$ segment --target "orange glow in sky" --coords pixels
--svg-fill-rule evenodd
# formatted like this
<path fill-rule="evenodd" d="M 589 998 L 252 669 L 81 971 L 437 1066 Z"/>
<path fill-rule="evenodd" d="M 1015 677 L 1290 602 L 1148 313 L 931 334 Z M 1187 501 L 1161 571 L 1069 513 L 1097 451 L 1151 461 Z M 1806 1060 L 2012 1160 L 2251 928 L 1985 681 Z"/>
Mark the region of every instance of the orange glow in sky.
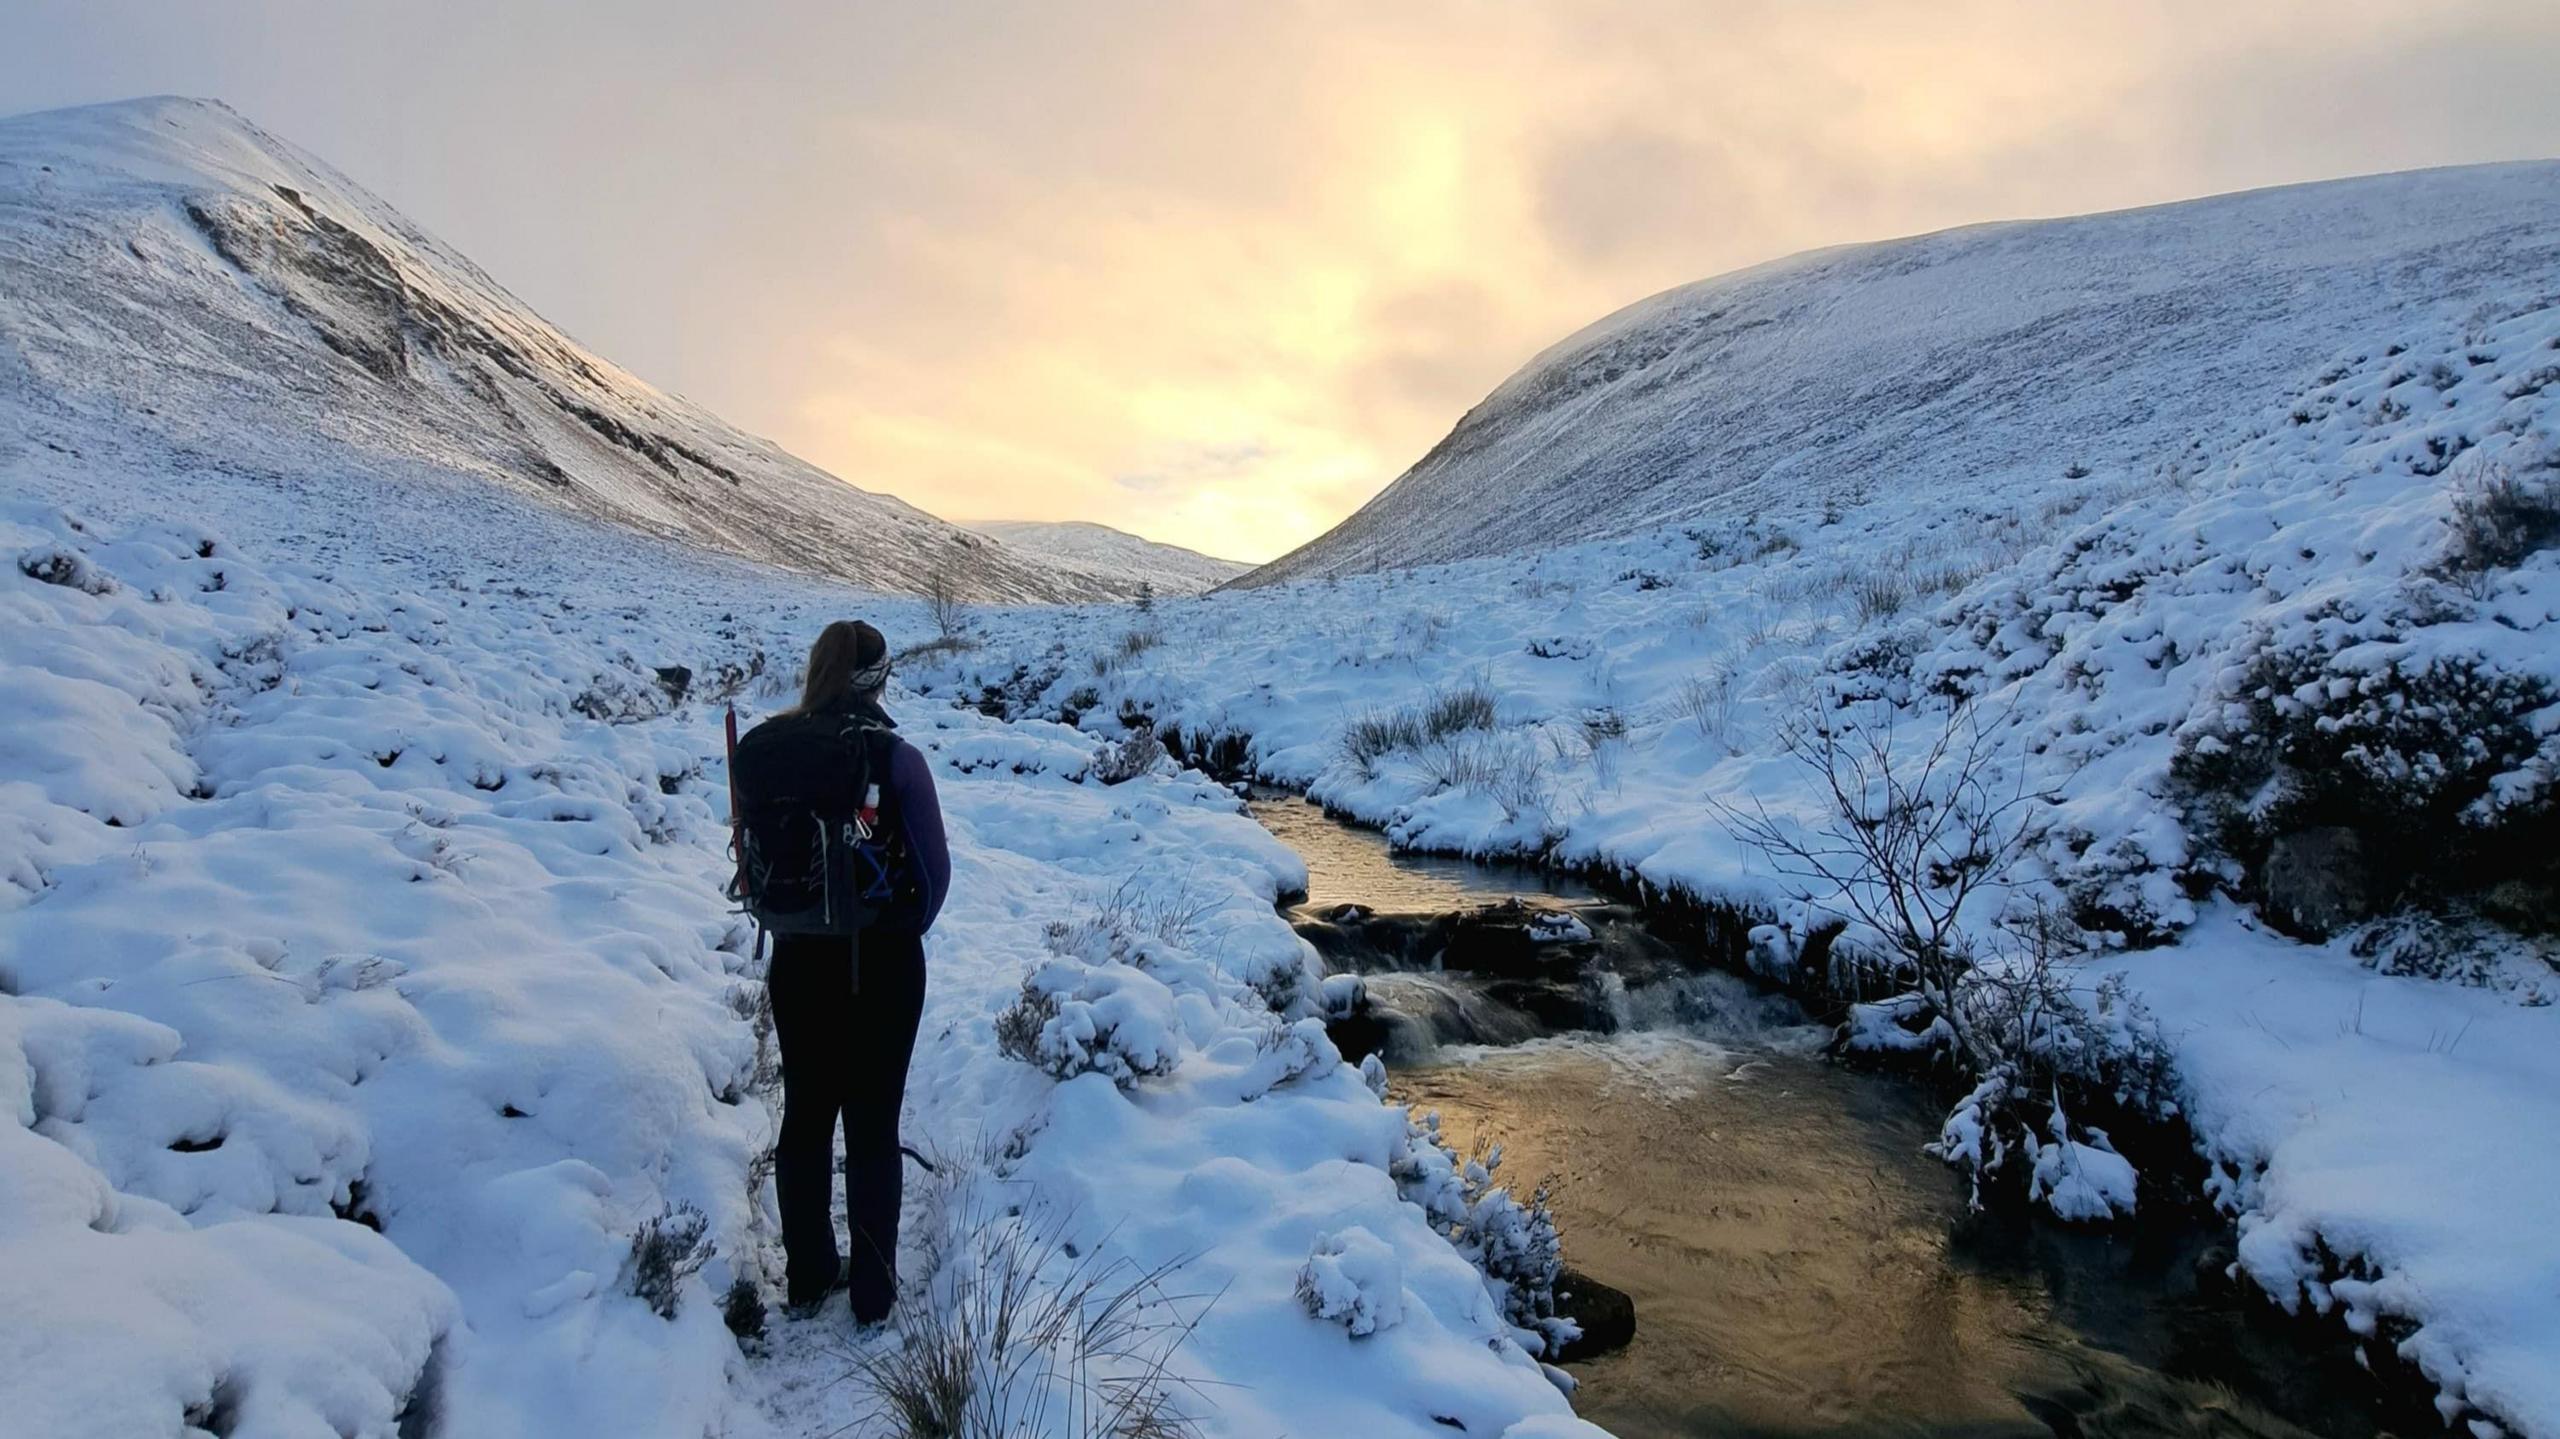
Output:
<path fill-rule="evenodd" d="M 1088 518 L 1238 559 L 1267 559 L 1319 533 L 1387 484 L 1529 356 L 1618 307 L 1669 286 L 1806 248 L 1999 218 L 2075 213 L 2273 183 L 2560 151 L 2559 6 L 2503 3 L 1888 3 L 1884 0 L 1420 0 L 1245 4 L 756 5 L 459 2 L 412 26 L 392 8 L 99 0 L 46 21 L 98 35 L 0 57 L 0 90 L 16 109 L 164 90 L 219 95 L 383 193 L 591 347 L 853 481 L 957 520 Z"/>

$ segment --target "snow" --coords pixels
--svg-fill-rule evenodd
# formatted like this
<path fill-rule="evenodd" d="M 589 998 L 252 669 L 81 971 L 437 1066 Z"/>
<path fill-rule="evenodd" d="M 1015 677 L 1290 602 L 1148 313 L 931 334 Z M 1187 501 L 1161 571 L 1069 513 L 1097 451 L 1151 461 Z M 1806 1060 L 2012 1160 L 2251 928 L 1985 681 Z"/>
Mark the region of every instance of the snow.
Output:
<path fill-rule="evenodd" d="M 2212 892 L 2236 876 L 2214 825 L 2329 823 L 2341 812 L 2387 830 L 2439 801 L 2492 861 L 2525 850 L 2560 761 L 2560 552 L 2466 562 L 2455 522 L 2501 476 L 2548 500 L 2560 470 L 2560 317 L 2545 266 L 2499 283 L 2496 267 L 2391 303 L 2392 323 L 2313 355 L 2223 432 L 2126 466 L 2071 475 L 2083 450 L 2022 450 L 2033 474 L 1960 486 L 1875 484 L 1864 505 L 1766 497 L 1747 513 L 1522 555 L 1280 584 L 1117 611 L 992 613 L 982 647 L 914 670 L 912 682 L 958 699 L 997 691 L 1024 713 L 1069 714 L 1100 735 L 1139 715 L 1191 745 L 1226 738 L 1259 777 L 1295 786 L 1414 848 L 1605 868 L 1647 889 L 1746 903 L 1776 921 L 1754 933 L 1753 963 L 1783 978 L 1827 903 L 1734 833 L 1737 811 L 1806 833 L 1830 801 L 1778 736 L 1817 707 L 1841 707 L 1924 745 L 1954 694 L 1971 697 L 1992 785 L 2037 796 L 2037 824 L 2008 884 L 1964 913 L 1962 929 L 1996 950 L 1999 919 L 2043 899 L 2094 924 L 2067 976 L 2090 1021 L 2071 1043 L 2162 1047 L 2176 1074 L 2175 1104 L 2226 1172 L 2215 1193 L 2246 1234 L 2241 1268 L 2273 1297 L 2340 1315 L 2342 1334 L 2396 1350 L 2442 1387 L 2451 1413 L 2521 1434 L 2560 1434 L 2560 1248 L 2560 1199 L 2542 1163 L 2560 1026 L 2560 947 L 2474 920 L 2352 922 L 2324 947 L 2245 930 Z M 2037 1095 L 2027 1174 L 2049 1209 L 2085 1220 L 2131 1208 L 2132 1167 L 2074 1113 L 2057 1137 Z M 2425 1023 L 2435 1043 L 2305 1045 L 2294 1006 L 2249 997 L 2279 976 L 2334 1027 L 2343 986 L 2371 986 L 2367 1025 Z M 1943 1047 L 1947 1026 L 1903 996 L 1853 1011 L 1852 1042 L 1905 1051 Z M 2544 166 L 2409 181 L 2486 188 L 2551 215 Z M 2270 755 L 2270 778 L 2217 819 L 2213 765 Z M 2341 734 L 2334 776 L 2310 775 L 2280 747 Z M 1423 716 L 1479 689 L 1491 714 L 1434 730 Z M 1987 1137 L 1950 1121 L 1949 1158 L 1983 1154 Z M 2481 253 L 2513 257 L 2530 237 L 2513 229 Z M 1883 937 L 1854 927 L 1832 957 Z"/>
<path fill-rule="evenodd" d="M 750 718 L 791 691 L 796 654 L 825 620 L 853 611 L 913 636 L 922 607 L 700 555 L 536 509 L 449 507 L 423 532 L 401 507 L 280 503 L 261 483 L 172 460 L 146 469 L 23 450 L 4 462 L 10 494 L 91 495 L 140 518 L 111 525 L 25 498 L 0 504 L 0 556 L 73 559 L 0 568 L 0 686 L 14 705 L 0 766 L 0 1166 L 0 1403 L 51 1435 L 177 1433 L 184 1422 L 249 1432 L 385 1434 L 431 1409 L 447 1433 L 874 1433 L 838 1321 L 776 1321 L 769 1351 L 742 1353 L 716 1301 L 740 1275 L 774 1290 L 772 1195 L 754 1161 L 774 1127 L 748 929 L 719 899 L 725 827 L 715 688 L 728 676 Z M 1442 1415 L 1486 1434 L 1566 1406 L 1485 1276 L 1394 1176 L 1420 1141 L 1323 1035 L 1310 953 L 1273 908 L 1306 871 L 1221 785 L 1170 767 L 1108 786 L 1089 775 L 1100 745 L 1066 726 L 1003 723 L 898 692 L 891 699 L 937 772 L 955 849 L 954 898 L 928 945 L 930 988 L 906 1132 L 963 1184 L 1185 1294 L 1218 1294 L 1169 1363 L 1214 1433 L 1443 1433 Z M 1359 1343 L 1295 1296 L 1318 1236 L 1360 1231 L 1391 1253 L 1402 1320 Z M 704 1214 L 712 1253 L 664 1319 L 633 1293 L 633 1232 L 687 1206 Z M 1001 1053 L 996 1028 L 1029 981 L 1060 985 L 1062 1080 Z M 955 1244 L 911 1184 L 910 1309 L 952 1293 Z M 694 678 L 680 701 L 657 672 L 679 664 Z"/>
<path fill-rule="evenodd" d="M 1159 594 L 1200 593 L 1245 573 L 1253 567 L 1089 522 L 1008 521 L 980 523 L 971 527 L 1018 550 L 1064 567 L 1100 576 L 1110 583 L 1109 593 L 1130 593 L 1142 582 Z"/>
<path fill-rule="evenodd" d="M 2423 1323 L 2397 1347 L 2453 1400 L 2506 1419 L 2513 1433 L 2550 1434 L 2560 1398 L 2560 1290 L 2551 1225 L 2560 1179 L 2560 1047 L 2552 1007 L 2520 1007 L 2494 991 L 2374 973 L 2338 943 L 2309 953 L 2234 912 L 2213 912 L 2190 943 L 2122 961 L 2178 1041 L 2179 1062 L 2221 1205 L 2239 1219 L 2238 1265 L 2287 1307 L 2336 1317 L 2353 1335 L 2375 1336 L 2391 1316 Z M 2321 1259 L 2321 1246 L 2362 1272 L 2343 1277 Z"/>
<path fill-rule="evenodd" d="M 1558 1331 L 1529 1301 L 1557 1254 L 1538 1209 L 1338 1059 L 1319 1016 L 1352 1000 L 1273 909 L 1306 869 L 1198 770 L 1100 764 L 1127 714 L 1243 749 L 1252 767 L 1425 849 L 1541 858 L 1759 910 L 1751 963 L 1792 975 L 1827 907 L 1733 832 L 1737 810 L 1803 833 L 1827 802 L 1778 736 L 1816 706 L 1921 724 L 1970 696 L 1993 777 L 2039 797 L 2041 823 L 2008 886 L 1960 918 L 1976 940 L 2039 899 L 2102 922 L 2069 973 L 2095 1043 L 2160 1043 L 2254 1285 L 2421 1370 L 2468 1429 L 2560 1437 L 2560 990 L 2550 946 L 2483 925 L 2419 936 L 2368 923 L 2306 945 L 2214 891 L 2233 877 L 2212 827 L 2303 810 L 2311 779 L 2283 763 L 2218 818 L 2191 776 L 2333 733 L 2362 803 L 2457 793 L 2477 834 L 2546 804 L 2560 752 L 2559 555 L 2456 565 L 2459 507 L 2493 474 L 2546 492 L 2560 463 L 2560 330 L 2548 164 L 2372 180 L 1818 254 L 1660 299 L 1565 344 L 1494 398 L 1317 567 L 1359 570 L 1392 551 L 1454 562 L 1123 606 L 977 611 L 955 648 L 904 658 L 892 703 L 933 766 L 953 835 L 955 892 L 936 934 L 906 1130 L 941 1170 L 909 1191 L 909 1316 L 955 1306 L 975 1266 L 1025 1232 L 1211 1302 L 1151 1297 L 1187 1337 L 1169 1361 L 1212 1433 L 1588 1435 L 1535 1353 Z M 675 540 L 910 585 L 961 545 L 988 595 L 1101 593 L 809 470 L 586 354 L 363 193 L 217 107 L 168 100 L 0 123 L 0 694 L 0 1274 L 0 1406 L 51 1433 L 393 1433 L 431 1410 L 446 1433 L 881 1433 L 848 1370 L 923 1331 L 855 1337 L 837 1319 L 777 1320 L 762 1350 L 741 1350 L 717 1312 L 733 1279 L 771 1287 L 770 1086 L 749 932 L 723 905 L 719 701 L 773 708 L 822 622 L 860 612 L 906 643 L 929 632 L 922 608 Z M 1951 1160 L 1995 1150 L 2002 1102 L 2039 1106 L 2020 1147 L 2036 1197 L 2066 1219 L 2128 1212 L 2138 1177 L 2102 1132 L 1991 1075 L 1940 1136 Z M 632 1235 L 699 1210 L 711 1251 L 666 1318 L 633 1292 Z M 1946 1022 L 1897 995 L 1854 1012 L 1868 1044 L 1936 1047 Z M 1522 500 L 1500 524 L 1444 492 L 1461 483 Z M 2409 696 L 2446 674 L 2474 684 L 2472 709 Z M 1412 720 L 1410 742 L 1347 747 L 1348 731 Z M 426 328 L 386 327 L 386 283 Z"/>
<path fill-rule="evenodd" d="M 2028 1135 L 2033 1163 L 2028 1196 L 2065 1221 L 2100 1222 L 2133 1215 L 2137 1206 L 2137 1174 L 2132 1164 L 2113 1149 L 2103 1131 L 2089 1130 L 2087 1140 L 2078 1139 L 2058 1099 L 2053 1104 L 2044 1136 Z"/>
<path fill-rule="evenodd" d="M 1340 1320 L 1354 1338 L 1372 1335 L 1403 1320 L 1403 1269 L 1392 1248 L 1366 1230 L 1358 1227 L 1318 1236 L 1299 1278 L 1298 1295 L 1317 1318 Z"/>

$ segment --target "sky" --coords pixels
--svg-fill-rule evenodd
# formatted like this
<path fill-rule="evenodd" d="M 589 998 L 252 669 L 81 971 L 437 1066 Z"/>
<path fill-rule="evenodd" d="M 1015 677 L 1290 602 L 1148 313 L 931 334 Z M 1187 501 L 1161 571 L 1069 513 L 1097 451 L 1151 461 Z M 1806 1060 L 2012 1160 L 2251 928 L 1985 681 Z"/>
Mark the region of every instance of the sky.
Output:
<path fill-rule="evenodd" d="M 0 114 L 158 92 L 220 97 L 385 197 L 588 346 L 850 480 L 956 520 L 1089 519 L 1236 559 L 1265 560 L 1320 534 L 1396 477 L 1504 377 L 1554 341 L 1649 293 L 1803 249 L 2004 218 L 2079 213 L 2265 185 L 2447 163 L 2560 156 L 2560 3 L 2490 3 L 2093 3 L 1400 0 L 1396 3 L 696 3 L 462 0 L 429 4 L 0 0 Z"/>

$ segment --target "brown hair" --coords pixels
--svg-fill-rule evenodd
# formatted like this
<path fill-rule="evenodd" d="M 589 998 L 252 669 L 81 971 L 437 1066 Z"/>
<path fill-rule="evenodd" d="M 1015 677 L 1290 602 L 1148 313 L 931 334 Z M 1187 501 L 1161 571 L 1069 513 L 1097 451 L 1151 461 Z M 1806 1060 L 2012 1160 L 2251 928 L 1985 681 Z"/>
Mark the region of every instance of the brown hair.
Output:
<path fill-rule="evenodd" d="M 884 635 L 869 623 L 857 620 L 839 620 L 826 625 L 812 645 L 808 660 L 804 690 L 800 702 L 788 713 L 811 714 L 832 706 L 860 688 L 876 688 L 886 676 L 887 646 Z M 857 683 L 875 670 L 880 676 L 867 685 Z"/>

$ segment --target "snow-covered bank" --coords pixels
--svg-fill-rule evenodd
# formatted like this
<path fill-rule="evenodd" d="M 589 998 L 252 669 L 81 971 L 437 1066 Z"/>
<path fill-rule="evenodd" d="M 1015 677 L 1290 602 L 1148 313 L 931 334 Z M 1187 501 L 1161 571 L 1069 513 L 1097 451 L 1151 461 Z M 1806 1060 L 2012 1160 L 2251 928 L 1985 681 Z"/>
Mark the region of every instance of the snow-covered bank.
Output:
<path fill-rule="evenodd" d="M 2529 1376 L 2560 1369 L 2550 1326 L 2560 1288 L 2560 1199 L 2525 1166 L 2478 1168 L 2467 1159 L 2546 1134 L 2560 990 L 2547 934 L 2554 775 L 2560 772 L 2560 526 L 2560 308 L 2534 293 L 2444 311 L 2335 356 L 2236 440 L 2096 473 L 2056 455 L 2047 480 L 1957 506 L 1896 494 L 1881 475 L 1863 508 L 1805 499 L 1623 541 L 1163 604 L 1156 611 L 988 612 L 984 644 L 917 680 L 1114 733 L 1129 721 L 1178 728 L 1188 744 L 1230 735 L 1254 768 L 1425 849 L 1528 854 L 1802 916 L 1801 887 L 1730 821 L 1763 812 L 1782 834 L 1819 831 L 1834 801 L 1779 737 L 1816 714 L 1901 724 L 1922 748 L 1960 698 L 1981 723 L 1986 783 L 2036 800 L 2022 853 L 1962 922 L 1977 944 L 1999 945 L 2002 899 L 2044 900 L 2077 922 L 2072 983 L 2090 1003 L 2111 970 L 2147 1005 L 2182 1077 L 2177 1097 L 2207 1153 L 2239 1177 L 2216 1195 L 2250 1234 L 2242 1269 L 2283 1303 L 2331 1304 L 2330 1267 L 2383 1276 L 2350 1291 L 2350 1323 L 2424 1368 L 2455 1416 L 2560 1434 L 2560 1404 Z M 2250 1022 L 2246 991 L 2194 982 L 2292 963 L 2309 986 L 2389 981 L 2372 999 L 2419 1014 L 2432 996 L 2497 1018 L 2497 1046 L 2360 1042 L 2343 1051 L 2355 1094 L 2430 1095 L 2439 1113 L 2358 1148 L 2355 1102 L 2250 1098 L 2317 1087 L 2280 1034 Z M 2219 962 L 2241 935 L 2220 892 L 2333 938 L 2324 949 L 2254 936 L 2258 968 Z M 2096 1162 L 2104 1142 L 2075 1128 L 2060 1160 Z"/>
<path fill-rule="evenodd" d="M 917 609 L 523 510 L 458 501 L 434 485 L 317 497 L 177 461 L 133 470 L 24 450 L 7 459 L 9 488 L 129 516 L 110 526 L 16 499 L 0 515 L 0 684 L 13 704 L 0 773 L 0 1408 L 44 1434 L 309 1433 L 865 1433 L 841 1332 L 789 1323 L 751 1360 L 721 1321 L 724 1290 L 775 1270 L 758 1154 L 772 1123 L 747 932 L 718 897 L 724 829 L 716 698 L 769 707 L 820 621 L 853 611 L 915 636 Z M 1217 785 L 1169 770 L 1108 787 L 1088 776 L 1097 744 L 1063 727 L 1005 724 L 908 698 L 897 706 L 934 763 L 954 835 L 955 897 L 930 945 L 931 985 L 908 1133 L 1074 1243 L 1217 1296 L 1170 1367 L 1206 1433 L 1501 1433 L 1522 1421 L 1570 1422 L 1564 1398 L 1517 1341 L 1499 1293 L 1444 1235 L 1486 1198 L 1333 1052 L 1292 992 L 1307 954 L 1271 905 L 1303 872 Z M 674 1284 L 672 1318 L 635 1294 L 634 1233 L 700 1211 L 706 1262 Z M 997 1024 L 1035 976 L 1052 1007 L 1036 1067 L 1000 1053 Z M 1333 1254 L 1372 1333 L 1310 1312 L 1301 1276 Z M 938 1302 L 952 1276 L 912 1254 L 913 1305 Z"/>

